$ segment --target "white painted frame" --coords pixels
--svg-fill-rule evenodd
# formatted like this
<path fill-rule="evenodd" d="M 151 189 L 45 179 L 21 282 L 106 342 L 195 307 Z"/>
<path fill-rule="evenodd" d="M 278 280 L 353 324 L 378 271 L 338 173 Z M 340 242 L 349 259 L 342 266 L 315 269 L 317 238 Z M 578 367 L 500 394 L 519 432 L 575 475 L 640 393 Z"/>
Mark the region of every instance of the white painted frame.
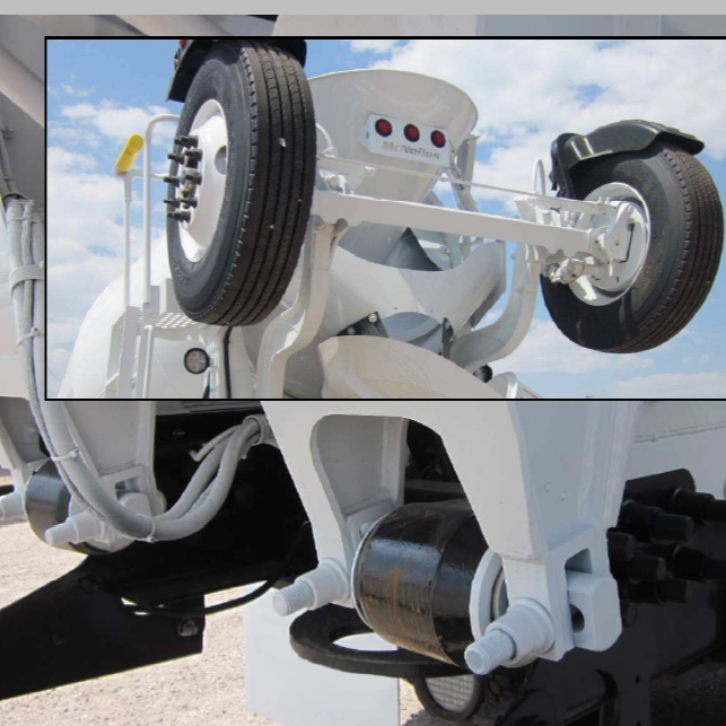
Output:
<path fill-rule="evenodd" d="M 319 559 L 334 560 L 349 573 L 362 528 L 402 504 L 402 469 L 405 457 L 404 420 L 415 420 L 440 433 L 492 552 L 501 557 L 511 603 L 523 597 L 538 601 L 551 616 L 556 642 L 543 657 L 557 661 L 576 645 L 599 651 L 611 646 L 622 630 L 618 592 L 610 573 L 606 531 L 616 523 L 622 499 L 627 456 L 633 441 L 638 402 L 548 402 L 533 406 L 524 402 L 329 401 L 298 403 L 293 417 L 287 403 L 268 401 L 262 404 L 312 523 Z M 571 598 L 585 615 L 585 629 L 573 633 L 570 608 Z M 577 577 L 568 584 L 567 563 L 578 554 Z M 489 593 L 477 594 L 485 601 Z M 374 425 L 365 418 L 376 417 Z"/>

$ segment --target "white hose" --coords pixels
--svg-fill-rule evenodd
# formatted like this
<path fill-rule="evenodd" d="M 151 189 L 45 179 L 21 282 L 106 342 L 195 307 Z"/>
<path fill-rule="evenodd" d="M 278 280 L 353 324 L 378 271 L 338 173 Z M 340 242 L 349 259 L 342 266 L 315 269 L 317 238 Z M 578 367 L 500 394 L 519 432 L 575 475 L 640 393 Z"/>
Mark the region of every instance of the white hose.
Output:
<path fill-rule="evenodd" d="M 209 523 L 224 503 L 233 483 L 239 459 L 245 456 L 253 445 L 269 442 L 273 436 L 264 417 L 249 417 L 241 424 L 217 436 L 195 455 L 197 459 L 205 457 L 178 501 L 168 512 L 155 518 L 135 513 L 124 507 L 112 492 L 105 488 L 84 461 L 72 433 L 68 411 L 63 401 L 45 401 L 44 380 L 44 326 L 45 307 L 44 284 L 32 277 L 13 286 L 12 295 L 20 352 L 30 405 L 41 435 L 63 481 L 76 501 L 88 512 L 110 527 L 131 538 L 154 541 L 180 539 L 196 533 Z M 43 241 L 42 225 L 35 216 L 33 203 L 12 192 L 3 199 L 10 245 L 10 267 L 11 275 L 20 268 L 34 265 L 36 261 L 42 259 Z M 0 137 L 0 153 L 3 142 Z"/>

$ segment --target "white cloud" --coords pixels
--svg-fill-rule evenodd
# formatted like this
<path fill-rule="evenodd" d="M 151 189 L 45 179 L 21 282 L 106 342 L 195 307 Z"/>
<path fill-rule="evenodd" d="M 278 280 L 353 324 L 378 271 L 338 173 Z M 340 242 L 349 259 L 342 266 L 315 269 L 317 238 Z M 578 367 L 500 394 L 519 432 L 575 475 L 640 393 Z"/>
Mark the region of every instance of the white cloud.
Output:
<path fill-rule="evenodd" d="M 394 48 L 391 59 L 378 62 L 376 66 L 413 71 L 439 77 L 457 85 L 470 95 L 481 112 L 477 131 L 485 141 L 496 145 L 487 162 L 477 164 L 476 181 L 530 189 L 533 163 L 538 157 L 548 160 L 550 143 L 564 131 L 586 133 L 606 123 L 629 118 L 645 118 L 675 126 L 701 137 L 707 144 L 707 153 L 719 159 L 726 158 L 726 137 L 723 133 L 723 120 L 726 116 L 726 96 L 722 92 L 722 79 L 726 73 L 726 45 L 720 41 L 690 40 L 668 42 L 641 40 L 605 45 L 598 41 L 582 40 L 419 40 Z"/>
<path fill-rule="evenodd" d="M 152 117 L 159 114 L 168 113 L 166 108 L 154 105 L 145 108 L 124 106 L 108 101 L 103 101 L 97 105 L 86 103 L 77 104 L 72 106 L 66 106 L 61 109 L 61 115 L 65 118 L 95 129 L 103 135 L 114 140 L 124 141 L 131 135 L 137 133 L 143 133 L 147 124 Z M 156 128 L 154 138 L 156 144 L 168 146 L 175 133 L 174 124 L 161 124 Z"/>
<path fill-rule="evenodd" d="M 674 398 L 697 399 L 726 399 L 726 373 L 718 372 L 711 373 L 677 374 L 670 374 L 666 373 L 620 381 L 614 383 L 611 390 L 604 395 L 616 398 L 652 398 L 663 399 Z"/>
<path fill-rule="evenodd" d="M 61 84 L 60 88 L 68 95 L 72 96 L 81 97 L 87 97 L 93 95 L 95 92 L 95 88 L 89 89 L 76 89 L 73 85 L 67 84 Z"/>
<path fill-rule="evenodd" d="M 618 356 L 601 353 L 580 347 L 569 340 L 559 331 L 554 323 L 535 319 L 529 333 L 520 347 L 509 357 L 499 363 L 503 370 L 519 373 L 530 373 L 589 374 L 599 372 L 647 369 L 654 366 L 653 359 L 637 355 L 633 356 Z"/>
<path fill-rule="evenodd" d="M 371 51 L 378 54 L 383 54 L 393 49 L 399 40 L 393 39 L 394 40 L 387 39 L 383 40 L 369 39 L 357 39 L 349 41 L 353 52 L 360 52 Z"/>
<path fill-rule="evenodd" d="M 684 364 L 690 369 L 699 368 L 706 366 L 712 362 L 712 356 L 707 353 L 698 354 L 687 356 L 684 360 Z"/>
<path fill-rule="evenodd" d="M 74 171 L 87 171 L 95 168 L 98 164 L 96 159 L 88 155 L 70 152 L 61 147 L 53 146 L 48 149 L 47 163 L 49 173 L 55 172 Z"/>
<path fill-rule="evenodd" d="M 120 273 L 123 236 L 121 220 L 122 202 L 122 183 L 116 178 L 96 173 L 97 161 L 88 155 L 73 153 L 59 147 L 51 147 L 48 151 L 48 230 L 48 263 L 52 271 L 48 279 L 49 297 L 48 306 L 49 316 L 62 319 L 82 317 L 100 292 Z M 139 249 L 138 235 L 133 249 Z"/>
<path fill-rule="evenodd" d="M 82 128 L 62 126 L 56 123 L 50 123 L 48 126 L 48 136 L 55 142 L 64 142 L 73 146 L 80 146 L 88 148 L 97 149 L 101 147 L 101 137 L 93 130 L 89 128 Z"/>
<path fill-rule="evenodd" d="M 122 273 L 123 236 L 122 215 L 122 182 L 113 176 L 100 173 L 96 159 L 84 153 L 77 153 L 52 145 L 48 151 L 48 198 L 47 259 L 52 272 L 48 277 L 48 338 L 49 364 L 55 377 L 62 379 L 68 360 L 68 353 L 76 339 L 83 319 L 102 291 Z M 142 229 L 134 224 L 131 239 L 131 258 L 138 259 L 142 246 Z M 49 375 L 49 392 L 52 396 L 58 389 L 58 382 Z M 165 233 L 162 229 L 152 228 L 153 239 L 157 240 Z"/>

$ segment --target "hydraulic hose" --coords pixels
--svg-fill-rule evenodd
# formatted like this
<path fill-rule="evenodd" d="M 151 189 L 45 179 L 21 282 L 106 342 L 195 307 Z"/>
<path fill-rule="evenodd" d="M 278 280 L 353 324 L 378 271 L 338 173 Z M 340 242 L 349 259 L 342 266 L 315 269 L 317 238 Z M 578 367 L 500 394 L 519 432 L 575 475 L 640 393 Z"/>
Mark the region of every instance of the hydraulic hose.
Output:
<path fill-rule="evenodd" d="M 181 539 L 201 530 L 219 511 L 231 489 L 239 459 L 245 456 L 253 445 L 270 442 L 273 436 L 264 417 L 248 417 L 243 423 L 216 437 L 195 456 L 201 463 L 178 502 L 167 512 L 157 517 L 141 515 L 126 509 L 98 479 L 90 462 L 84 461 L 79 442 L 75 440 L 73 422 L 63 401 L 46 401 L 43 375 L 45 355 L 44 342 L 45 292 L 39 269 L 43 264 L 43 229 L 32 202 L 18 194 L 10 177 L 4 140 L 0 137 L 0 178 L 2 182 L 3 202 L 10 246 L 10 268 L 12 284 L 11 292 L 19 346 L 30 406 L 45 445 L 64 483 L 76 501 L 88 512 L 106 525 L 131 538 L 151 541 Z"/>

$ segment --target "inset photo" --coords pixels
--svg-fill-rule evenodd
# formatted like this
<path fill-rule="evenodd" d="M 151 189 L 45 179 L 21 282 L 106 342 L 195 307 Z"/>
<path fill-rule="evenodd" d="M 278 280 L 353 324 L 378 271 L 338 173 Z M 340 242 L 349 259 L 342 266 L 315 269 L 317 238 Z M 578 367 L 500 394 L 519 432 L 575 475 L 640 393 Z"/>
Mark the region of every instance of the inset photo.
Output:
<path fill-rule="evenodd" d="M 726 70 L 721 41 L 410 39 L 310 39 L 272 35 L 265 38 L 48 38 L 48 394 L 66 399 L 569 398 L 716 398 L 726 395 L 726 335 L 720 318 L 725 283 L 717 277 L 723 242 L 722 190 L 726 181 L 726 147 L 721 132 L 726 115 L 719 82 Z"/>

